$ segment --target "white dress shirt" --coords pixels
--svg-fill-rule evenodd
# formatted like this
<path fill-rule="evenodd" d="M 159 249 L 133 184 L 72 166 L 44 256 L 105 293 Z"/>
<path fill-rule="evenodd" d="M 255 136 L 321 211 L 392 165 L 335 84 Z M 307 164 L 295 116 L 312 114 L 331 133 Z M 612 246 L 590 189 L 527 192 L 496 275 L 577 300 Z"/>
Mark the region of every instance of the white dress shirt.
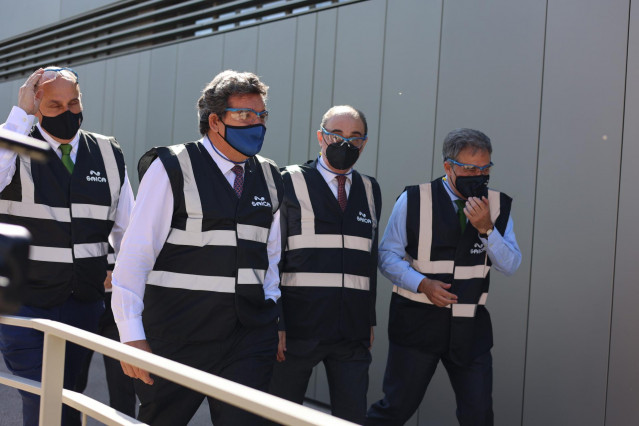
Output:
<path fill-rule="evenodd" d="M 143 300 L 147 276 L 152 269 L 169 233 L 173 214 L 174 200 L 169 178 L 161 161 L 156 158 L 147 170 L 139 187 L 137 200 L 131 216 L 131 225 L 124 237 L 120 255 L 113 274 L 113 287 L 112 308 L 122 343 L 126 342 L 146 339 L 142 321 Z M 267 243 L 269 266 L 263 282 L 265 297 L 276 302 L 280 295 L 279 284 L 279 271 L 278 264 L 281 254 L 280 210 L 275 213 L 271 226 Z M 211 156 L 232 188 L 236 174 L 231 170 L 236 164 L 224 158 L 214 150 L 208 138 L 205 137 L 200 141 Z"/>
<path fill-rule="evenodd" d="M 120 192 L 120 196 L 116 212 L 115 221 L 108 240 L 115 250 L 116 256 L 119 252 L 122 239 L 125 231 L 129 223 L 129 219 L 134 203 L 134 196 L 128 178 L 128 174 L 125 167 L 125 178 Z M 0 126 L 5 129 L 13 131 L 27 136 L 31 130 L 36 117 L 32 115 L 28 115 L 25 111 L 15 105 L 11 111 L 7 121 Z M 16 153 L 9 150 L 0 148 L 0 191 L 2 191 L 11 181 L 15 172 L 16 166 Z M 47 132 L 43 130 L 38 121 L 36 125 L 47 143 L 48 143 L 60 159 L 62 154 L 59 148 L 61 144 L 54 140 Z M 70 153 L 71 160 L 75 163 L 77 156 L 79 141 L 79 133 L 77 133 L 70 143 L 72 150 Z"/>
<path fill-rule="evenodd" d="M 390 279 L 392 283 L 404 289 L 417 293 L 419 284 L 425 276 L 413 268 L 406 259 L 407 234 L 406 230 L 407 196 L 405 191 L 399 197 L 393 209 L 383 237 L 379 246 L 379 268 L 383 275 Z M 520 265 L 522 256 L 515 237 L 512 218 L 509 216 L 504 236 L 495 228 L 488 238 L 480 238 L 492 263 L 492 267 L 506 275 L 512 275 Z M 459 199 L 444 181 L 444 185 L 456 212 L 457 206 L 454 201 Z"/>
<path fill-rule="evenodd" d="M 338 198 L 338 182 L 337 178 L 339 175 L 332 172 L 328 167 L 325 161 L 323 156 L 319 155 L 317 168 L 320 173 L 328 185 L 336 199 Z M 346 196 L 348 197 L 350 193 L 350 189 L 352 184 L 352 173 L 353 169 L 352 168 L 344 175 L 346 176 L 345 187 Z"/>

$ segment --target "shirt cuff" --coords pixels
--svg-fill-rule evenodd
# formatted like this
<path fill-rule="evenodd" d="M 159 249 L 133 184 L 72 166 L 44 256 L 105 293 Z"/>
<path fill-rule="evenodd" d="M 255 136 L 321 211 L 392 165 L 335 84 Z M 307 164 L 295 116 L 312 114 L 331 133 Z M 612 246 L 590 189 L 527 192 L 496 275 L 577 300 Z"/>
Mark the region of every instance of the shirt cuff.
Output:
<path fill-rule="evenodd" d="M 13 131 L 24 135 L 28 134 L 32 127 L 34 123 L 36 117 L 32 115 L 28 115 L 24 110 L 16 106 L 13 106 L 8 118 L 4 124 L 3 128 L 7 130 Z"/>
<path fill-rule="evenodd" d="M 404 285 L 403 287 L 408 290 L 412 291 L 414 293 L 419 293 L 418 289 L 419 285 L 424 278 L 424 275 L 414 270 L 409 270 L 406 274 L 403 280 Z"/>
<path fill-rule="evenodd" d="M 491 248 L 502 241 L 504 239 L 496 228 L 493 228 L 493 233 L 492 231 L 488 237 L 488 238 L 479 237 L 480 241 L 483 243 L 486 248 Z"/>
<path fill-rule="evenodd" d="M 118 330 L 120 335 L 120 341 L 123 343 L 139 340 L 146 340 L 146 338 L 141 318 L 135 318 L 127 320 L 117 323 Z"/>

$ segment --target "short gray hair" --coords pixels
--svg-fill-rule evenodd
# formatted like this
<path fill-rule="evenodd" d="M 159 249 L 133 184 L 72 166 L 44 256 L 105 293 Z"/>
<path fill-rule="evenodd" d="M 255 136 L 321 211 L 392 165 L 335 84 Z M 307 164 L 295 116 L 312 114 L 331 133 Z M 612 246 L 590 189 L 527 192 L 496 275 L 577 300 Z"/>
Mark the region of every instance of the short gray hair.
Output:
<path fill-rule="evenodd" d="M 265 84 L 260 81 L 258 76 L 250 72 L 239 72 L 231 70 L 225 70 L 216 75 L 212 81 L 203 89 L 201 97 L 198 99 L 197 104 L 199 120 L 199 130 L 202 136 L 208 133 L 209 127 L 209 114 L 215 114 L 220 118 L 224 113 L 226 108 L 228 108 L 228 99 L 233 95 L 256 94 L 261 95 L 264 102 L 266 103 L 268 88 Z"/>
<path fill-rule="evenodd" d="M 442 152 L 443 154 L 443 160 L 451 159 L 456 161 L 460 152 L 466 148 L 472 148 L 474 153 L 479 150 L 492 154 L 492 147 L 490 138 L 480 131 L 466 128 L 460 128 L 449 132 L 444 141 Z"/>
<path fill-rule="evenodd" d="M 325 127 L 328 120 L 334 116 L 344 114 L 351 115 L 353 118 L 361 120 L 364 126 L 364 134 L 367 135 L 368 129 L 366 118 L 363 112 L 349 105 L 341 105 L 332 107 L 323 115 L 321 123 L 321 127 Z"/>

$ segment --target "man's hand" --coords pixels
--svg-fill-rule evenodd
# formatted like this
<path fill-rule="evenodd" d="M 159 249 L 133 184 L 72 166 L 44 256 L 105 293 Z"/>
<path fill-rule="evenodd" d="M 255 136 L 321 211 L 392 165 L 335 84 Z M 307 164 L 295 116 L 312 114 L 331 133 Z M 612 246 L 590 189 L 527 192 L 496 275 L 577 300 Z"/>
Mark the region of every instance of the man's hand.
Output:
<path fill-rule="evenodd" d="M 464 212 L 470 222 L 477 230 L 481 234 L 485 234 L 489 229 L 493 229 L 494 226 L 491 220 L 489 200 L 485 197 L 480 198 L 474 197 L 469 197 L 465 207 Z"/>
<path fill-rule="evenodd" d="M 112 271 L 106 271 L 107 274 L 104 283 L 104 288 L 107 289 L 111 289 L 112 287 Z"/>
<path fill-rule="evenodd" d="M 285 361 L 285 356 L 284 352 L 287 350 L 286 347 L 286 331 L 278 331 L 279 340 L 276 358 L 277 362 L 281 362 Z"/>
<path fill-rule="evenodd" d="M 436 280 L 432 280 L 425 277 L 420 283 L 418 287 L 418 291 L 426 295 L 433 304 L 439 307 L 444 307 L 451 304 L 457 303 L 457 296 L 447 291 L 452 285 Z"/>
<path fill-rule="evenodd" d="M 121 360 L 121 364 L 124 374 L 132 378 L 141 380 L 148 385 L 152 385 L 154 382 L 147 371 L 129 364 L 122 361 Z M 135 341 L 126 342 L 125 344 L 151 353 L 151 349 L 146 340 L 139 340 Z"/>
<path fill-rule="evenodd" d="M 370 344 L 368 349 L 371 350 L 374 342 L 374 328 L 375 327 L 371 326 L 370 340 Z"/>
<path fill-rule="evenodd" d="M 29 76 L 29 77 L 19 89 L 18 106 L 28 114 L 33 115 L 38 112 L 40 103 L 43 95 L 43 91 L 38 84 L 44 72 L 45 71 L 41 68 Z"/>

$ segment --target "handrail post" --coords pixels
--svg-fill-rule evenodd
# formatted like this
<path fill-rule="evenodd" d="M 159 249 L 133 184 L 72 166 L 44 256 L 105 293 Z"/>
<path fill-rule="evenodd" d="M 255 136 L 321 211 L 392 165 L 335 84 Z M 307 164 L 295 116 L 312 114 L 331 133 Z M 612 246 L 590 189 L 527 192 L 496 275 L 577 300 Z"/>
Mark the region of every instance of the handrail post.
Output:
<path fill-rule="evenodd" d="M 44 345 L 42 369 L 42 390 L 40 406 L 39 426 L 59 426 L 61 422 L 62 404 L 62 393 L 64 377 L 65 340 L 49 333 L 45 333 L 44 338 Z"/>

